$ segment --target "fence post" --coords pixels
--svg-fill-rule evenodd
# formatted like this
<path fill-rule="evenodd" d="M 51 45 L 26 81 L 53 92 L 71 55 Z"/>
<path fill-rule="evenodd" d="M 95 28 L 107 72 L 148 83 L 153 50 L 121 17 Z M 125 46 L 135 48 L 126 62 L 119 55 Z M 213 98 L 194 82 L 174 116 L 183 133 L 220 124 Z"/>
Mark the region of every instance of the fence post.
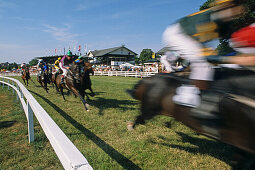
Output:
<path fill-rule="evenodd" d="M 16 99 L 18 102 L 19 96 L 18 97 L 19 88 L 17 84 L 16 82 L 17 93 L 16 91 Z"/>
<path fill-rule="evenodd" d="M 2 84 L 2 88 L 4 88 L 4 84 L 3 82 Z M 2 80 L 4 83 L 4 78 L 2 78 Z"/>
<path fill-rule="evenodd" d="M 10 90 L 9 84 L 8 86 L 8 90 Z M 8 80 L 8 85 L 9 83 L 9 78 Z"/>
<path fill-rule="evenodd" d="M 12 84 L 14 87 L 14 81 L 12 79 Z M 12 88 L 13 93 L 14 95 L 14 88 Z"/>
<path fill-rule="evenodd" d="M 27 102 L 27 107 L 28 121 L 28 131 L 29 143 L 30 143 L 34 141 L 34 129 L 33 116 L 33 112 L 30 105 L 28 101 Z"/>

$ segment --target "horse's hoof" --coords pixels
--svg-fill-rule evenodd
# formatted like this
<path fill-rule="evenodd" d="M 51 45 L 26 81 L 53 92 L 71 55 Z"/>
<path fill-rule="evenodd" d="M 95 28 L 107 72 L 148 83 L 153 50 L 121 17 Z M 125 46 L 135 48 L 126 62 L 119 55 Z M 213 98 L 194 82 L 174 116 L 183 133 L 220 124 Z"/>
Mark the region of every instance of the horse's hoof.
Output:
<path fill-rule="evenodd" d="M 91 110 L 88 110 L 90 109 L 86 110 L 88 112 Z"/>
<path fill-rule="evenodd" d="M 129 121 L 127 123 L 127 128 L 129 131 L 134 130 L 133 125 L 135 124 L 133 122 Z"/>

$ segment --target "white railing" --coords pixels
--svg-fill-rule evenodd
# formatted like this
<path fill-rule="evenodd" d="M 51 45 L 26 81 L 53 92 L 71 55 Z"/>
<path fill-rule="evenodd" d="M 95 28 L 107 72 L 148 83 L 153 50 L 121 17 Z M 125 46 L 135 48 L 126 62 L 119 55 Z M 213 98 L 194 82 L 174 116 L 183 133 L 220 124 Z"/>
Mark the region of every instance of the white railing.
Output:
<path fill-rule="evenodd" d="M 94 71 L 94 75 L 97 76 L 117 76 L 132 77 L 136 77 L 140 78 L 145 77 L 150 77 L 156 74 L 157 73 L 159 72 L 146 72 L 130 71 Z"/>
<path fill-rule="evenodd" d="M 85 157 L 81 153 L 75 146 L 62 131 L 58 126 L 41 106 L 24 86 L 21 82 L 15 79 L 8 77 L 0 76 L 0 84 L 2 84 L 2 87 L 7 86 L 9 91 L 11 87 L 14 94 L 16 90 L 17 97 L 20 101 L 25 113 L 28 123 L 28 129 L 29 143 L 34 141 L 34 133 L 33 112 L 50 142 L 58 157 L 62 164 L 65 169 L 93 169 L 89 164 Z"/>

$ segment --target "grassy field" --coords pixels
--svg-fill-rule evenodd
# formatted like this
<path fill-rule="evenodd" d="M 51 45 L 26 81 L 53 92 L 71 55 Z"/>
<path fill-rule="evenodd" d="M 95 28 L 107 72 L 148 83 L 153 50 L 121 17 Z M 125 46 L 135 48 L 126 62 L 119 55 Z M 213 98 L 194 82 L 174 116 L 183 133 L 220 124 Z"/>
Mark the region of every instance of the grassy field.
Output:
<path fill-rule="evenodd" d="M 203 136 L 199 136 L 182 124 L 169 117 L 162 116 L 158 116 L 148 122 L 144 125 L 140 125 L 133 131 L 127 131 L 127 121 L 133 121 L 139 113 L 139 102 L 133 99 L 125 93 L 125 90 L 131 88 L 140 79 L 125 77 L 111 77 L 91 76 L 94 91 L 96 96 L 87 101 L 90 106 L 90 111 L 86 112 L 80 100 L 71 95 L 67 97 L 67 102 L 63 101 L 62 97 L 51 88 L 48 94 L 42 89 L 36 81 L 35 77 L 32 78 L 36 84 L 30 83 L 28 88 L 31 93 L 75 145 L 83 154 L 94 169 L 189 169 L 230 169 L 229 163 L 233 148 L 229 146 Z M 19 109 L 16 103 L 14 103 L 6 108 L 7 112 L 0 111 L 1 115 L 0 123 L 9 119 L 13 121 L 21 122 L 5 128 L 0 127 L 1 147 L 1 158 L 0 156 L 1 165 L 0 169 L 6 169 L 17 166 L 25 169 L 32 166 L 36 169 L 53 169 L 62 169 L 61 165 L 59 161 L 37 122 L 35 130 L 35 142 L 30 146 L 27 141 L 27 128 L 25 115 Z M 12 147 L 20 143 L 27 150 L 21 154 L 15 154 L 15 152 L 21 152 L 19 146 Z M 0 90 L 0 96 L 5 95 L 7 90 Z M 0 103 L 0 109 L 5 106 L 1 98 Z M 10 128 L 16 129 L 17 132 L 11 134 Z M 10 138 L 6 142 L 2 142 L 2 138 Z M 9 104 L 14 100 L 9 97 Z M 9 155 L 2 158 L 5 154 Z M 11 146 L 8 143 L 13 143 Z"/>

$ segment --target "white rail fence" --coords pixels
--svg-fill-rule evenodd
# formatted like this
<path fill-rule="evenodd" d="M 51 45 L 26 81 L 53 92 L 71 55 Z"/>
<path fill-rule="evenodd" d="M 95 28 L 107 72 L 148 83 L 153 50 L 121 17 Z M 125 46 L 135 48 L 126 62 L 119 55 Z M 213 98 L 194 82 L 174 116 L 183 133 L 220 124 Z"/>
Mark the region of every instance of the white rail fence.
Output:
<path fill-rule="evenodd" d="M 28 133 L 29 143 L 34 141 L 34 133 L 33 112 L 50 142 L 53 148 L 62 164 L 64 168 L 69 170 L 72 169 L 82 170 L 85 169 L 93 169 L 89 164 L 85 157 L 81 153 L 75 146 L 62 131 L 58 126 L 41 106 L 24 86 L 21 82 L 15 79 L 9 77 L 5 77 L 0 75 L 0 84 L 2 84 L 2 88 L 7 85 L 9 91 L 11 86 L 13 94 L 17 93 L 17 99 L 19 99 L 24 110 L 28 123 Z"/>
<path fill-rule="evenodd" d="M 146 72 L 130 71 L 94 71 L 94 75 L 97 76 L 116 76 L 131 77 L 135 77 L 139 78 L 146 77 L 150 77 L 156 74 L 157 73 L 159 72 Z"/>

